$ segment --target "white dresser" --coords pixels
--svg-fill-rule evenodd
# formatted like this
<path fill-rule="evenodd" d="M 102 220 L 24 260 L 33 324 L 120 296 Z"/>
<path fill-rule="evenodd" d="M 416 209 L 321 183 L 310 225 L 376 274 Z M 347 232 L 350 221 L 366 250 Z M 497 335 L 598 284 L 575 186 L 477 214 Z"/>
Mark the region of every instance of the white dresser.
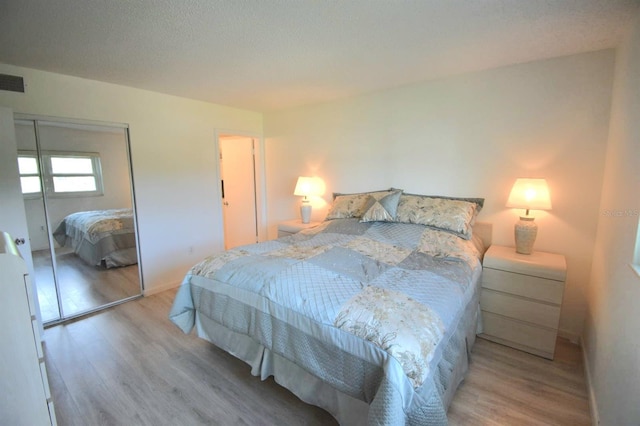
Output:
<path fill-rule="evenodd" d="M 49 387 L 38 325 L 35 314 L 34 296 L 26 265 L 12 239 L 6 232 L 0 232 L 0 285 L 3 293 L 0 299 L 0 337 L 1 346 L 0 355 L 0 424 L 20 426 L 56 425 L 55 414 Z"/>
<path fill-rule="evenodd" d="M 564 256 L 537 251 L 529 255 L 518 254 L 513 247 L 492 245 L 484 255 L 481 298 L 480 302 L 482 311 L 483 331 L 480 337 L 550 359 L 554 356 L 560 314 L 566 276 L 566 262 Z"/>

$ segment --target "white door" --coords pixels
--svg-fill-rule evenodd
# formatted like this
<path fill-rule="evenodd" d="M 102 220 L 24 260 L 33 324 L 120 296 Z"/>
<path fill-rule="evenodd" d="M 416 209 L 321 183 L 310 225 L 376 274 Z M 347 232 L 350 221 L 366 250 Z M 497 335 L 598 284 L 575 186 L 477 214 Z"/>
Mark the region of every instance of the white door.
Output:
<path fill-rule="evenodd" d="M 224 233 L 225 248 L 230 249 L 238 246 L 257 242 L 256 203 L 254 140 L 248 137 L 232 136 L 221 136 L 219 140 L 221 176 L 222 180 Z"/>
<path fill-rule="evenodd" d="M 0 231 L 8 232 L 14 239 L 25 242 L 18 246 L 21 254 L 27 265 L 32 277 L 33 275 L 33 264 L 23 197 L 21 190 L 17 159 L 17 148 L 13 113 L 11 109 L 0 106 Z"/>

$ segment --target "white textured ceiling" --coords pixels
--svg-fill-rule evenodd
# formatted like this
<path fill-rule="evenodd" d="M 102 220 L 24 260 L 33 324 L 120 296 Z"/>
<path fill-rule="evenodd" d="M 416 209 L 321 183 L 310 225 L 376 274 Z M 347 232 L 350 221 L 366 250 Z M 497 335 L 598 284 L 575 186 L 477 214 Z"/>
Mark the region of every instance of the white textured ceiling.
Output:
<path fill-rule="evenodd" d="M 258 111 L 265 111 L 332 100 L 465 72 L 616 46 L 639 7 L 639 0 L 201 0 L 0 0 L 0 62 L 103 81 Z"/>

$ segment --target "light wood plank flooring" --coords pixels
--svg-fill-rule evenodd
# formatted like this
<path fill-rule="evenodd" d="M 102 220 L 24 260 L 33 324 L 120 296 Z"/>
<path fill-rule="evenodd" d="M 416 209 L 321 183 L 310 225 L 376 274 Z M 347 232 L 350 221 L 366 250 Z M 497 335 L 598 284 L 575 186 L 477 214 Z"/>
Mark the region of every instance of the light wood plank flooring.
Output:
<path fill-rule="evenodd" d="M 509 425 L 528 426 L 557 425 L 586 426 L 591 425 L 587 390 L 580 347 L 564 339 L 558 338 L 555 357 L 552 361 L 478 338 L 472 352 L 472 360 L 470 369 L 465 381 L 459 388 L 449 409 L 448 415 L 451 425 Z"/>
<path fill-rule="evenodd" d="M 249 366 L 197 337 L 185 335 L 166 318 L 176 291 L 172 290 L 124 304 L 75 322 L 45 329 L 45 356 L 59 425 L 292 425 L 333 425 L 336 421 L 323 410 L 306 404 L 270 379 L 265 382 L 251 375 Z M 563 340 L 559 341 L 556 360 L 550 361 L 479 339 L 473 350 L 472 365 L 467 379 L 460 388 L 450 408 L 450 425 L 589 425 L 588 407 L 579 348 Z"/>

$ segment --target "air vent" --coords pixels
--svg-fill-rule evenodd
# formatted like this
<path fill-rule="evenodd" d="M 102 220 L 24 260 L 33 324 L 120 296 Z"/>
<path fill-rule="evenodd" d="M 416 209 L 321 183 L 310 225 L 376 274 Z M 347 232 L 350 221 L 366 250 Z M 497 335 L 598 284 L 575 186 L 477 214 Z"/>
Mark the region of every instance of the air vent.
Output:
<path fill-rule="evenodd" d="M 24 82 L 23 77 L 3 74 L 0 74 L 0 90 L 17 92 L 21 93 L 25 93 Z"/>

